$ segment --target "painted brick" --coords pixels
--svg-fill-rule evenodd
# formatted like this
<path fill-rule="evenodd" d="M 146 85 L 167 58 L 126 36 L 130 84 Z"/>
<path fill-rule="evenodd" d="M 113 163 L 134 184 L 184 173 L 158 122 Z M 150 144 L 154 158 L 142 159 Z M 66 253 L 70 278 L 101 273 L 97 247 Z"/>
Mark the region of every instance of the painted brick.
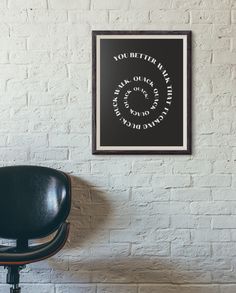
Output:
<path fill-rule="evenodd" d="M 5 0 L 1 0 L 0 3 L 0 8 L 6 8 L 7 6 L 7 1 Z"/>
<path fill-rule="evenodd" d="M 233 64 L 231 63 L 236 64 L 236 60 L 235 62 L 236 56 L 236 52 L 215 52 L 213 55 L 213 62 L 216 63 L 231 64 Z"/>
<path fill-rule="evenodd" d="M 45 8 L 47 7 L 47 3 L 46 0 L 13 0 L 15 1 L 9 0 L 8 2 L 8 6 L 11 10 L 12 7 L 13 9 L 18 8 L 20 9 L 25 8 L 31 8 L 29 9 L 36 8 Z"/>
<path fill-rule="evenodd" d="M 206 216 L 200 216 L 182 215 L 174 215 L 172 216 L 171 217 L 171 225 L 169 226 L 176 228 L 176 229 L 181 228 L 191 229 L 198 228 L 209 228 L 211 224 L 211 218 Z"/>
<path fill-rule="evenodd" d="M 127 9 L 129 7 L 130 1 L 131 0 L 122 0 L 118 1 L 114 0 L 91 0 L 92 2 L 92 9 L 98 10 L 101 9 Z"/>
<path fill-rule="evenodd" d="M 205 36 L 197 39 L 197 36 L 196 38 L 194 43 L 193 43 L 196 48 L 202 50 L 210 50 L 221 51 L 230 50 L 230 39 L 223 38 L 221 39 L 206 39 Z M 219 70 L 218 71 L 219 73 Z"/>
<path fill-rule="evenodd" d="M 210 173 L 211 171 L 211 166 L 210 162 L 202 161 L 198 160 L 200 161 L 192 161 L 180 162 L 176 162 L 174 165 L 174 172 L 177 173 L 187 174 L 192 173 L 192 174 L 197 173 L 197 174 L 206 173 Z"/>
<path fill-rule="evenodd" d="M 138 245 L 134 244 L 132 245 L 131 254 L 135 256 L 154 256 L 152 255 L 159 256 L 168 256 L 170 253 L 170 243 L 168 242 L 161 242 L 159 243 L 154 243 L 156 244 L 152 246 L 148 245 Z"/>
<path fill-rule="evenodd" d="M 140 285 L 139 289 L 139 293 L 154 293 L 158 292 L 165 293 L 212 293 L 219 293 L 219 286 L 215 285 L 176 285 L 156 284 L 158 285 L 153 284 L 151 285 Z"/>
<path fill-rule="evenodd" d="M 231 240 L 231 237 L 230 230 L 218 230 L 202 229 L 198 229 L 200 230 L 193 231 L 192 234 L 192 238 L 194 242 L 227 242 Z"/>
<path fill-rule="evenodd" d="M 214 162 L 213 167 L 213 171 L 216 173 L 227 174 L 234 173 L 236 169 L 236 167 L 234 163 L 232 162 L 221 160 L 219 161 Z M 233 160 L 236 156 L 235 151 L 233 154 Z"/>
<path fill-rule="evenodd" d="M 27 19 L 27 13 L 25 9 L 1 9 L 0 12 L 0 22 L 3 23 L 21 23 L 25 23 Z"/>
<path fill-rule="evenodd" d="M 156 187 L 152 188 L 149 187 L 145 188 L 140 187 L 138 188 L 132 188 L 132 200 L 137 201 L 148 202 L 157 201 L 161 202 L 162 201 L 168 201 L 170 197 L 170 190 L 164 188 L 160 188 Z"/>
<path fill-rule="evenodd" d="M 231 214 L 232 208 L 232 203 L 226 202 L 226 203 L 217 201 L 219 202 L 194 202 L 190 204 L 190 209 L 192 214 L 196 214 L 213 215 L 221 214 L 223 215 L 227 214 Z"/>
<path fill-rule="evenodd" d="M 207 176 L 193 176 L 193 182 L 194 186 L 203 187 L 225 187 L 230 186 L 231 182 L 231 177 L 228 175 L 211 175 Z"/>
<path fill-rule="evenodd" d="M 197 257 L 206 257 L 211 255 L 211 249 L 210 244 L 206 243 L 207 244 L 201 244 L 185 245 L 181 243 L 173 243 L 171 247 L 171 253 L 173 256 L 186 257 L 192 256 Z"/>
<path fill-rule="evenodd" d="M 23 147 L 31 146 L 38 147 L 46 147 L 48 143 L 47 142 L 47 135 L 45 134 L 38 134 L 34 136 L 35 135 L 23 135 L 22 134 L 18 135 L 10 136 L 8 141 L 8 145 L 11 147 L 16 147 L 20 145 Z"/>
<path fill-rule="evenodd" d="M 228 25 L 224 25 L 214 24 L 213 26 L 212 35 L 218 37 L 231 37 L 229 36 L 234 35 L 236 27 L 234 24 L 230 26 Z"/>
<path fill-rule="evenodd" d="M 236 10 L 233 10 L 232 13 L 232 23 L 236 23 Z"/>
<path fill-rule="evenodd" d="M 195 10 L 191 11 L 191 21 L 196 24 L 199 23 L 205 23 L 212 24 L 210 23 L 219 24 L 229 24 L 230 22 L 230 11 L 228 10 L 221 10 L 217 11 L 211 10 Z"/>
<path fill-rule="evenodd" d="M 141 173 L 139 172 L 146 173 L 154 173 L 152 172 L 164 173 L 166 172 L 166 168 L 163 164 L 163 161 L 161 160 L 150 160 L 146 161 L 140 160 L 136 160 L 133 162 L 133 166 L 132 169 L 133 173 Z"/>
<path fill-rule="evenodd" d="M 49 62 L 50 58 L 49 53 L 44 51 L 16 51 L 14 52 L 12 51 L 9 58 L 11 63 L 16 64 L 26 64 L 39 63 L 37 64 L 43 63 L 47 64 Z"/>
<path fill-rule="evenodd" d="M 68 150 L 66 149 L 44 149 L 40 150 L 36 150 L 32 151 L 32 152 L 31 156 L 33 160 L 38 161 L 44 161 L 53 160 L 51 161 L 57 160 L 59 161 L 66 160 L 68 156 Z"/>
<path fill-rule="evenodd" d="M 33 10 L 29 10 L 28 13 L 29 21 L 33 23 L 42 23 L 40 24 L 47 23 L 51 23 L 55 24 L 60 23 L 65 23 L 67 20 L 67 15 L 66 11 L 62 10 L 50 9 L 52 10 L 40 9 L 35 9 Z"/>
<path fill-rule="evenodd" d="M 92 168 L 92 173 L 102 173 L 104 174 L 113 172 L 116 174 L 123 173 L 124 171 L 122 170 L 127 170 L 127 174 L 129 174 L 131 169 L 131 163 L 129 162 L 120 162 L 115 160 L 115 161 L 106 162 L 104 161 L 94 161 L 91 166 Z"/>
<path fill-rule="evenodd" d="M 235 243 L 216 243 L 212 245 L 213 251 L 213 256 L 219 257 L 223 257 L 227 256 L 230 257 L 235 256 Z"/>
<path fill-rule="evenodd" d="M 143 23 L 148 23 L 149 21 L 149 15 L 148 11 L 140 11 L 142 10 L 134 11 L 135 10 L 129 11 L 124 11 L 120 10 L 118 11 L 110 11 L 109 16 L 109 21 L 112 23 L 134 23 L 138 21 L 138 22 Z"/>
<path fill-rule="evenodd" d="M 12 38 L 6 37 L 4 38 L 0 37 L 1 46 L 1 50 L 22 50 L 26 49 L 26 40 L 22 38 Z"/>
<path fill-rule="evenodd" d="M 183 188 L 184 189 L 180 188 L 176 189 L 173 189 L 171 192 L 171 199 L 175 201 L 206 201 L 210 199 L 210 190 L 206 188 Z"/>
<path fill-rule="evenodd" d="M 50 284 L 42 285 L 41 284 L 36 286 L 31 284 L 32 285 L 28 284 L 27 285 L 23 284 L 25 285 L 20 285 L 20 286 L 24 292 L 28 293 L 33 291 L 32 290 L 36 293 L 54 293 L 54 285 Z"/>
<path fill-rule="evenodd" d="M 9 34 L 10 30 L 8 25 L 3 23 L 0 23 L 0 29 L 2 33 L 1 32 L 1 37 L 9 37 Z"/>
<path fill-rule="evenodd" d="M 159 176 L 155 176 L 155 174 L 152 178 L 152 184 L 155 186 L 167 188 L 174 187 L 188 187 L 190 184 L 190 176 L 188 175 L 175 175 Z"/>
<path fill-rule="evenodd" d="M 135 285 L 99 285 L 97 289 L 97 293 L 117 293 L 121 292 L 132 293 L 136 293 L 137 291 L 137 286 Z"/>
<path fill-rule="evenodd" d="M 188 23 L 189 21 L 189 16 L 188 12 L 181 11 L 163 10 L 154 10 L 152 11 L 150 16 L 151 22 L 158 23 L 166 23 L 164 24 L 171 23 L 178 24 L 178 23 L 182 24 L 183 23 Z"/>
<path fill-rule="evenodd" d="M 65 2 L 66 1 L 60 0 L 49 0 L 50 8 L 55 9 L 85 9 L 85 10 L 89 9 L 89 5 L 90 1 L 88 0 L 69 0 Z"/>
<path fill-rule="evenodd" d="M 236 288 L 236 285 L 232 285 L 228 284 L 230 285 L 221 285 L 220 288 L 220 293 L 231 293 L 235 292 Z"/>
<path fill-rule="evenodd" d="M 1 64 L 8 63 L 8 53 L 5 51 L 0 51 L 0 62 Z"/>
<path fill-rule="evenodd" d="M 67 48 L 68 44 L 68 41 L 66 36 L 42 36 L 31 36 L 28 41 L 28 49 L 31 50 L 46 51 L 63 49 Z"/>
<path fill-rule="evenodd" d="M 227 201 L 236 200 L 236 193 L 235 195 L 236 190 L 234 189 L 229 188 L 217 189 L 214 188 L 212 191 L 212 196 L 214 200 Z"/>
<path fill-rule="evenodd" d="M 93 293 L 97 292 L 94 290 L 96 290 L 95 286 L 91 285 L 60 285 L 56 286 L 56 293 L 76 293 L 78 292 L 83 293 Z"/>
<path fill-rule="evenodd" d="M 89 140 L 87 136 L 67 134 L 53 134 L 49 136 L 49 145 L 58 147 L 69 146 L 69 145 L 72 147 L 84 147 L 88 146 L 88 144 Z M 70 142 L 69 143 L 69 144 L 66 143 Z"/>
<path fill-rule="evenodd" d="M 108 22 L 108 12 L 105 10 L 93 10 L 85 11 L 81 10 L 83 11 L 69 11 L 69 21 L 73 23 L 86 23 L 84 22 L 91 23 L 104 23 Z"/>
<path fill-rule="evenodd" d="M 174 9 L 200 9 L 211 8 L 212 2 L 210 1 L 205 0 L 203 1 L 190 0 L 188 1 L 177 0 L 173 0 L 173 4 L 172 5 Z"/>
<path fill-rule="evenodd" d="M 24 23 L 22 24 L 13 24 L 10 29 L 10 36 L 13 37 L 23 37 L 36 36 L 45 37 L 49 32 L 49 27 L 47 23 L 43 24 L 33 23 Z M 19 52 L 18 50 L 17 52 Z"/>
<path fill-rule="evenodd" d="M 131 9 L 157 9 L 155 8 L 162 9 L 166 9 L 171 8 L 171 1 L 169 0 L 164 1 L 158 0 L 154 1 L 156 2 L 149 0 L 145 1 L 145 2 L 141 0 L 131 0 Z"/>
<path fill-rule="evenodd" d="M 26 68 L 26 66 L 22 65 L 5 64 L 1 64 L 0 67 L 0 74 L 1 78 L 5 78 L 7 79 L 14 78 L 18 79 L 17 78 L 21 79 L 25 78 L 27 73 Z"/>
<path fill-rule="evenodd" d="M 41 65 L 34 65 L 30 66 L 29 71 L 29 77 L 42 79 L 46 79 L 54 77 L 61 78 L 65 78 L 67 77 L 67 73 L 66 66 L 64 65 L 51 64 L 43 65 L 39 64 Z"/>
<path fill-rule="evenodd" d="M 236 228 L 236 226 L 235 222 L 236 216 L 232 216 L 232 214 L 230 217 L 225 215 L 218 215 L 213 217 L 213 221 L 212 224 L 213 228 L 220 229 L 230 228 L 232 229 Z"/>
<path fill-rule="evenodd" d="M 162 241 L 169 242 L 169 241 L 173 243 L 177 242 L 178 243 L 182 243 L 189 244 L 190 240 L 190 233 L 189 229 L 176 229 L 170 228 L 172 229 L 161 229 L 157 230 L 157 232 L 153 237 L 155 241 Z"/>
<path fill-rule="evenodd" d="M 0 154 L 1 165 L 33 164 L 55 168 L 69 173 L 72 177 L 72 210 L 70 215 L 71 231 L 67 245 L 56 257 L 29 266 L 22 272 L 23 292 L 75 293 L 157 293 L 235 293 L 236 269 L 236 192 L 235 160 L 236 156 L 235 87 L 236 68 L 235 64 L 236 2 L 231 0 L 123 0 L 119 1 L 111 0 L 0 0 Z M 105 30 L 192 30 L 193 83 L 192 120 L 193 155 L 178 156 L 170 155 L 117 156 L 105 155 L 99 156 L 91 155 L 91 33 L 94 29 Z M 6 292 L 10 288 L 5 285 L 5 270 L 0 268 L 0 292 Z M 0 243 L 10 243 L 5 239 Z"/>

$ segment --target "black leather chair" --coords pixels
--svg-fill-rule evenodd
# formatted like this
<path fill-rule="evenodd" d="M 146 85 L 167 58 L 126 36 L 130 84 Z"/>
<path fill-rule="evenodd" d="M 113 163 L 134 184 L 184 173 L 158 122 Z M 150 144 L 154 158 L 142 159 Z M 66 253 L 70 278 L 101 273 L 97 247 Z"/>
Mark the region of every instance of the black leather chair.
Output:
<path fill-rule="evenodd" d="M 21 291 L 19 284 L 20 270 L 24 268 L 26 264 L 36 262 L 50 257 L 58 252 L 64 245 L 67 239 L 69 231 L 69 225 L 66 221 L 70 211 L 71 203 L 71 188 L 70 177 L 65 173 L 50 168 L 34 166 L 13 166 L 11 167 L 4 167 L 0 168 L 0 238 L 11 239 L 16 240 L 16 246 L 6 246 L 0 245 L 0 265 L 7 268 L 7 283 L 12 285 L 10 293 L 18 293 Z M 46 243 L 37 245 L 29 245 L 29 240 L 42 238 L 48 236 L 56 231 L 56 233 L 52 240 Z"/>

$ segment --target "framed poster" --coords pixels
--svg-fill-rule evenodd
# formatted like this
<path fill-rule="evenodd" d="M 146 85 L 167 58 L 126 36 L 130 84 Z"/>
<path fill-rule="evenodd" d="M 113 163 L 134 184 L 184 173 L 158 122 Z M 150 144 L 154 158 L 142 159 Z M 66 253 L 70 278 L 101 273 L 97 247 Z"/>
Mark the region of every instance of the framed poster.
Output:
<path fill-rule="evenodd" d="M 92 66 L 93 76 L 93 112 L 92 147 L 93 154 L 191 154 L 191 31 L 92 31 L 92 38 L 93 62 Z"/>

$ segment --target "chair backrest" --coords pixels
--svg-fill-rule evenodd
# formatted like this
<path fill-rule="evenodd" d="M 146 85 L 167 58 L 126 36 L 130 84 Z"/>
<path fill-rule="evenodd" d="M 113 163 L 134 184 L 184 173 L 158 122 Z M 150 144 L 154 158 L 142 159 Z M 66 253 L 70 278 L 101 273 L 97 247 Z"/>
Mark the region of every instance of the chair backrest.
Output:
<path fill-rule="evenodd" d="M 70 178 L 65 173 L 50 168 L 34 166 L 11 166 L 0 168 L 0 237 L 10 239 L 33 239 L 45 237 L 57 230 L 61 223 L 65 221 L 69 213 L 71 204 L 71 193 Z"/>

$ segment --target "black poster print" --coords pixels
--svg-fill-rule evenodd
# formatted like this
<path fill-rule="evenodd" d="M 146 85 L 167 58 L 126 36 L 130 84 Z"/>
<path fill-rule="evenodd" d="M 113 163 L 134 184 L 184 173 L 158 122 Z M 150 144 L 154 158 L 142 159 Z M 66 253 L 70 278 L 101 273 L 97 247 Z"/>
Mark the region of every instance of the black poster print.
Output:
<path fill-rule="evenodd" d="M 189 103 L 187 97 L 187 50 L 185 38 L 186 34 L 154 34 L 138 34 L 118 32 L 109 35 L 109 32 L 94 32 L 95 51 L 93 56 L 95 75 L 93 87 L 94 115 L 93 153 L 145 153 L 149 152 L 156 153 L 189 153 L 190 149 L 187 133 L 189 128 L 188 121 L 188 114 Z"/>

